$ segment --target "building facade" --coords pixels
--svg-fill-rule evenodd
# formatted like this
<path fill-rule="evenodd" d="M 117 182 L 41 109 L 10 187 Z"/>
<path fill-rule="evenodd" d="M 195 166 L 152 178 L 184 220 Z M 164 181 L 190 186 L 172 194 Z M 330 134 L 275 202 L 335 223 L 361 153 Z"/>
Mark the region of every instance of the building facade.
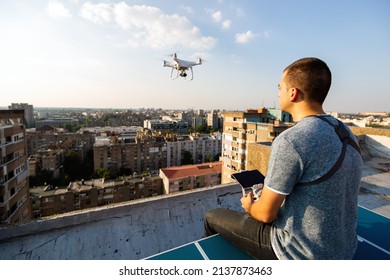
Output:
<path fill-rule="evenodd" d="M 217 135 L 203 135 L 199 136 L 190 136 L 186 138 L 178 139 L 175 141 L 169 141 L 166 143 L 167 157 L 167 167 L 183 165 L 181 161 L 184 152 L 190 152 L 193 162 L 191 163 L 197 164 L 206 162 L 208 158 L 214 159 L 217 155 L 221 154 L 222 142 L 221 138 Z"/>
<path fill-rule="evenodd" d="M 161 169 L 159 175 L 162 179 L 164 187 L 164 193 L 168 194 L 180 191 L 190 190 L 192 189 L 218 185 L 221 183 L 221 172 L 222 162 L 211 162 L 209 163 L 172 167 Z"/>
<path fill-rule="evenodd" d="M 157 176 L 136 176 L 124 177 L 120 180 L 109 180 L 99 179 L 88 181 L 71 182 L 67 188 L 58 188 L 51 186 L 35 187 L 31 189 L 32 205 L 33 218 L 37 218 L 47 216 L 78 210 L 80 210 L 133 200 L 142 198 L 151 197 L 163 194 L 163 188 L 162 179 Z"/>
<path fill-rule="evenodd" d="M 0 110 L 0 149 L 1 153 L 0 164 L 0 223 L 3 224 L 25 223 L 31 219 L 31 205 L 29 197 L 28 165 L 27 162 L 27 153 L 25 137 L 25 125 L 24 110 Z"/>
<path fill-rule="evenodd" d="M 244 112 L 224 112 L 224 121 L 222 141 L 222 184 L 233 182 L 231 174 L 245 170 L 248 170 L 248 164 L 247 160 L 248 154 L 248 145 L 257 142 L 272 142 L 275 137 L 293 124 L 289 123 L 284 123 L 277 119 L 275 117 L 276 112 L 273 111 L 271 115 L 266 108 L 261 108 L 257 110 L 248 110 Z M 285 119 L 290 120 L 290 118 L 281 113 L 279 115 L 284 117 Z"/>
<path fill-rule="evenodd" d="M 94 146 L 93 150 L 94 154 L 94 170 L 104 169 L 108 170 L 114 174 L 123 169 L 125 169 L 132 173 L 142 174 L 140 173 L 147 171 L 158 175 L 158 169 L 166 167 L 166 145 L 164 141 L 160 141 L 156 138 L 137 139 L 135 143 L 130 143 L 122 141 L 117 136 L 112 138 L 106 138 L 107 141 L 97 141 Z"/>
<path fill-rule="evenodd" d="M 26 121 L 26 128 L 31 128 L 35 126 L 34 113 L 33 105 L 30 105 L 26 103 L 13 103 L 7 107 L 11 110 L 24 110 L 24 117 Z"/>

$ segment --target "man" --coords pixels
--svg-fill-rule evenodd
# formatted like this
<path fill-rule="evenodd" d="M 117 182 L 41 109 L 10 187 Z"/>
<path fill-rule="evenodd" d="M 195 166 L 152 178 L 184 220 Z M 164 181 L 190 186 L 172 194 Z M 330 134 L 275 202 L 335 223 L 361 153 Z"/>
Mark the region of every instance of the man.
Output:
<path fill-rule="evenodd" d="M 347 135 L 341 139 L 336 132 L 339 121 L 325 113 L 322 106 L 331 85 L 331 73 L 325 62 L 316 58 L 303 58 L 289 65 L 283 72 L 279 86 L 279 100 L 281 109 L 291 114 L 296 124 L 279 135 L 272 144 L 269 166 L 260 198 L 254 203 L 252 194 L 245 195 L 240 201 L 245 212 L 219 208 L 208 211 L 205 215 L 205 235 L 219 233 L 243 250 L 258 259 L 353 259 L 357 246 L 356 226 L 357 222 L 357 202 L 362 166 L 362 161 L 355 138 L 348 128 L 341 123 L 340 129 Z M 349 144 L 342 145 L 349 138 Z"/>

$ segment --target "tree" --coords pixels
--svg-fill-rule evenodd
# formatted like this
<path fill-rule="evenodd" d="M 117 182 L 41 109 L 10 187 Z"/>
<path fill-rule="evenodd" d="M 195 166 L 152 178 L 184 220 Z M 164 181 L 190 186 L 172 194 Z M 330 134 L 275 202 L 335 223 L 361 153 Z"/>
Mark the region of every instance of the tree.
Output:
<path fill-rule="evenodd" d="M 112 177 L 112 175 L 109 170 L 102 168 L 100 168 L 96 170 L 94 174 L 94 177 L 97 178 L 111 179 Z"/>
<path fill-rule="evenodd" d="M 209 152 L 208 151 L 205 157 L 205 162 L 213 162 L 213 158 Z"/>
<path fill-rule="evenodd" d="M 181 161 L 181 165 L 184 165 L 193 164 L 193 160 L 192 155 L 189 151 L 183 151 Z"/>
<path fill-rule="evenodd" d="M 221 155 L 221 153 L 218 153 L 214 155 L 213 160 L 214 161 L 219 161 L 220 159 L 219 158 Z"/>
<path fill-rule="evenodd" d="M 64 167 L 64 173 L 69 176 L 69 180 L 71 181 L 75 181 L 79 179 L 84 179 L 80 177 L 83 175 L 82 170 L 82 166 L 81 161 L 78 155 L 75 151 L 71 151 L 65 156 L 63 165 Z"/>

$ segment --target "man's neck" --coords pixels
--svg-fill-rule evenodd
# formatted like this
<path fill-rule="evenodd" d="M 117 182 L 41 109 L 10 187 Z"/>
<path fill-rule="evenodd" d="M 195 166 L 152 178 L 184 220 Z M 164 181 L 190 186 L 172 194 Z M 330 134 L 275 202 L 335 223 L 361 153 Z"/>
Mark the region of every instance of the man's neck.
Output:
<path fill-rule="evenodd" d="M 294 108 L 295 110 L 290 114 L 293 116 L 293 120 L 296 122 L 297 122 L 308 116 L 314 115 L 318 115 L 325 114 L 325 112 L 322 107 L 322 106 L 317 105 L 319 106 L 301 106 Z"/>

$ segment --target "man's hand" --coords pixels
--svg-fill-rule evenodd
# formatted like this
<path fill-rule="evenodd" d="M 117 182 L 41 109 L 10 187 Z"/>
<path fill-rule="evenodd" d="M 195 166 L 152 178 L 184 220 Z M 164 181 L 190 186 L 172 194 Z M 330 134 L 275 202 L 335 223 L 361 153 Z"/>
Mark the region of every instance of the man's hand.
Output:
<path fill-rule="evenodd" d="M 262 191 L 262 193 L 258 200 L 253 201 L 253 195 L 251 192 L 243 196 L 240 201 L 241 201 L 243 209 L 248 213 L 255 219 L 261 222 L 267 223 L 271 223 L 275 219 L 280 208 L 286 196 L 281 194 L 277 193 L 265 186 Z"/>
<path fill-rule="evenodd" d="M 241 199 L 242 207 L 246 212 L 250 214 L 250 209 L 253 203 L 253 196 L 252 192 L 248 192 L 250 193 L 244 195 Z"/>

